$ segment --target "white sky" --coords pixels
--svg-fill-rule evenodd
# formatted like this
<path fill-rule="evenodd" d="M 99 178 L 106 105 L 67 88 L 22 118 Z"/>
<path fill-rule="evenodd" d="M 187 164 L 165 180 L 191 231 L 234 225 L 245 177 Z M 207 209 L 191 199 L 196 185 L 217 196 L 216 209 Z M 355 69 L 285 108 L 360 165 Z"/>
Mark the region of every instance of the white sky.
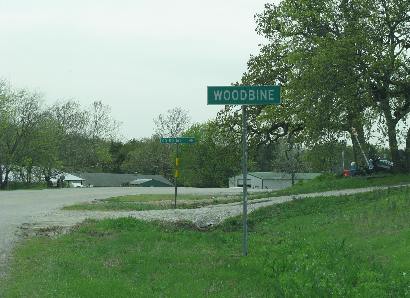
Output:
<path fill-rule="evenodd" d="M 121 132 L 126 139 L 150 136 L 153 132 L 153 118 L 171 108 L 179 106 L 189 111 L 194 122 L 203 122 L 215 116 L 219 108 L 206 105 L 206 85 L 227 85 L 240 79 L 250 55 L 258 53 L 258 44 L 263 41 L 255 32 L 254 14 L 262 11 L 267 0 L 156 0 L 110 0 L 0 0 L 0 77 L 8 80 L 15 87 L 44 92 L 47 103 L 68 99 L 77 99 L 85 106 L 98 99 L 111 106 L 113 117 L 122 123 Z"/>

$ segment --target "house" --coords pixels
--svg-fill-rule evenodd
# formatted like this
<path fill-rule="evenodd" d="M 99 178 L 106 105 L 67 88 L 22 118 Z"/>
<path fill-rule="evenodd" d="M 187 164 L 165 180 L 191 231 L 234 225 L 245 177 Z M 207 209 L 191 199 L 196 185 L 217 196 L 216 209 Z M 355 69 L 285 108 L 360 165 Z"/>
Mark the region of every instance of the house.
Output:
<path fill-rule="evenodd" d="M 172 183 L 162 176 L 158 175 L 152 175 L 130 174 L 104 173 L 76 173 L 75 175 L 84 179 L 85 180 L 84 185 L 92 187 L 115 187 L 130 186 L 151 187 L 149 186 L 158 187 L 167 187 L 172 186 Z"/>
<path fill-rule="evenodd" d="M 247 183 L 248 187 L 258 189 L 282 189 L 288 187 L 292 185 L 292 177 L 290 173 L 270 172 L 249 172 L 247 178 Z M 321 175 L 320 173 L 295 173 L 295 184 L 299 181 L 310 180 Z M 243 187 L 243 174 L 229 178 L 229 187 Z"/>
<path fill-rule="evenodd" d="M 64 182 L 65 182 L 71 187 L 84 187 L 83 183 L 85 182 L 85 179 L 76 176 L 68 173 L 64 173 L 66 174 L 63 174 L 64 178 Z"/>
<path fill-rule="evenodd" d="M 59 187 L 63 185 L 58 183 L 62 182 L 61 181 L 61 179 L 65 182 L 66 186 L 77 188 L 75 187 L 84 187 L 84 185 L 85 179 L 82 178 L 69 173 L 61 173 L 63 174 L 56 175 L 56 176 L 51 178 L 50 181 L 54 187 L 58 186 Z"/>

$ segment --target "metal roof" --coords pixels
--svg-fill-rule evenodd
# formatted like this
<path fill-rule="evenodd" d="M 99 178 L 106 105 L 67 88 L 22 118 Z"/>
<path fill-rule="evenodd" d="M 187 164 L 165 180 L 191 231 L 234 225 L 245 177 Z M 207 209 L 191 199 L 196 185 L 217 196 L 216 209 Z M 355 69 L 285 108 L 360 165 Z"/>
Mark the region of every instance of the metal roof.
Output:
<path fill-rule="evenodd" d="M 136 174 L 138 180 L 139 179 L 147 179 L 156 180 L 161 182 L 170 186 L 173 186 L 173 184 L 168 180 L 164 177 L 160 175 L 148 175 Z"/>
<path fill-rule="evenodd" d="M 74 174 L 84 179 L 88 185 L 92 185 L 98 187 L 115 187 L 122 186 L 131 182 L 132 181 L 140 179 L 150 179 L 159 181 L 168 185 L 173 186 L 167 179 L 160 175 L 152 175 L 130 174 L 104 173 L 76 173 Z"/>
<path fill-rule="evenodd" d="M 129 184 L 133 185 L 137 185 L 150 181 L 152 181 L 152 179 L 135 179 L 137 180 L 130 181 Z"/>
<path fill-rule="evenodd" d="M 80 177 L 78 177 L 69 173 L 65 173 L 63 174 L 65 178 L 64 177 L 64 181 L 83 181 L 86 180 Z"/>

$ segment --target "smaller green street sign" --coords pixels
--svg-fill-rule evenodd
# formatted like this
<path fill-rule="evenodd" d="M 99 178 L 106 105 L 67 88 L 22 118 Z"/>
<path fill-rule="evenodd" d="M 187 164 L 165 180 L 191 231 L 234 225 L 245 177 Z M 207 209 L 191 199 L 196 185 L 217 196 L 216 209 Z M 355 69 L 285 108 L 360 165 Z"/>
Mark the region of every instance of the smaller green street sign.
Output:
<path fill-rule="evenodd" d="M 196 141 L 194 137 L 178 137 L 174 138 L 170 137 L 172 138 L 161 138 L 160 141 L 161 143 L 166 144 L 194 144 Z"/>
<path fill-rule="evenodd" d="M 207 86 L 207 101 L 208 105 L 278 105 L 281 103 L 280 94 L 280 86 L 276 86 L 272 85 L 273 86 Z"/>

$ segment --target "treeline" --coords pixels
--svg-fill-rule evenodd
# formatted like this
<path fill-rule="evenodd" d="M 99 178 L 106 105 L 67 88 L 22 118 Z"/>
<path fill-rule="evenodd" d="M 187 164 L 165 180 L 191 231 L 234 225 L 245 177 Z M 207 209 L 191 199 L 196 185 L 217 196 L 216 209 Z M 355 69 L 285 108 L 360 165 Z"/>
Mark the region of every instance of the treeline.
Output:
<path fill-rule="evenodd" d="M 117 135 L 118 123 L 110 117 L 110 108 L 99 101 L 95 101 L 89 108 L 85 109 L 76 101 L 70 100 L 56 103 L 50 106 L 44 106 L 41 94 L 22 89 L 13 89 L 6 81 L 0 81 L 0 185 L 2 189 L 7 188 L 12 174 L 14 180 L 27 183 L 38 181 L 44 181 L 49 182 L 52 177 L 62 171 L 89 170 L 100 171 L 111 162 L 110 148 L 109 144 Z"/>
<path fill-rule="evenodd" d="M 52 177 L 57 177 L 63 172 L 82 172 L 137 173 L 144 174 L 161 175 L 173 181 L 175 168 L 176 145 L 159 143 L 161 137 L 188 136 L 197 138 L 195 145 L 179 145 L 179 155 L 181 159 L 179 185 L 198 187 L 227 187 L 229 178 L 241 172 L 242 144 L 240 128 L 233 119 L 226 117 L 226 112 L 221 112 L 216 119 L 203 123 L 191 123 L 188 113 L 180 108 L 172 109 L 154 119 L 155 131 L 151 137 L 121 142 L 118 135 L 118 123 L 110 115 L 110 108 L 99 101 L 94 102 L 89 108 L 84 108 L 75 100 L 57 102 L 48 106 L 44 105 L 41 95 L 27 90 L 15 90 L 2 81 L 0 91 L 0 182 L 2 188 L 7 188 L 11 179 L 28 184 L 41 181 L 49 183 Z M 346 162 L 353 159 L 352 148 L 339 141 L 317 144 L 309 149 L 284 137 L 270 142 L 261 138 L 255 130 L 249 137 L 249 171 L 275 171 L 296 172 L 300 171 L 341 172 L 343 151 Z M 255 118 L 249 124 L 254 124 Z"/>

